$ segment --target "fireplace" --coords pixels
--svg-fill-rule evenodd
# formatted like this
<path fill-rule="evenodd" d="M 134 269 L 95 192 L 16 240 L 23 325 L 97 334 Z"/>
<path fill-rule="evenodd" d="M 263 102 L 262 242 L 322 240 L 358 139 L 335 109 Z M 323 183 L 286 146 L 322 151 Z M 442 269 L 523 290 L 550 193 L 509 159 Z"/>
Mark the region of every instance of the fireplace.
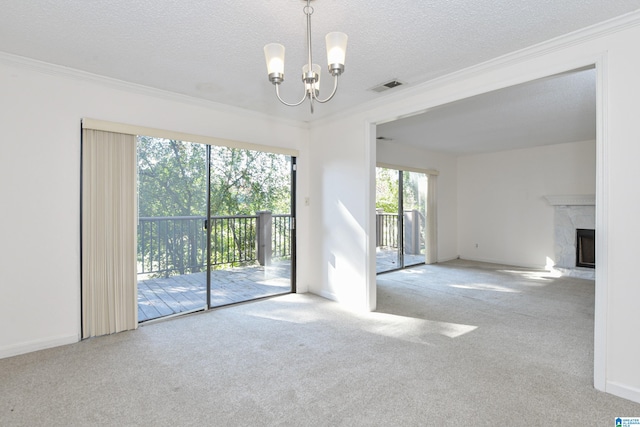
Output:
<path fill-rule="evenodd" d="M 580 267 L 595 268 L 595 229 L 576 229 L 576 267 Z"/>
<path fill-rule="evenodd" d="M 554 210 L 554 269 L 566 276 L 595 280 L 595 236 L 593 231 L 596 227 L 595 214 L 595 195 L 585 195 L 576 194 L 572 195 L 549 195 L 545 197 Z M 578 237 L 578 230 L 591 230 L 591 234 L 584 237 Z"/>

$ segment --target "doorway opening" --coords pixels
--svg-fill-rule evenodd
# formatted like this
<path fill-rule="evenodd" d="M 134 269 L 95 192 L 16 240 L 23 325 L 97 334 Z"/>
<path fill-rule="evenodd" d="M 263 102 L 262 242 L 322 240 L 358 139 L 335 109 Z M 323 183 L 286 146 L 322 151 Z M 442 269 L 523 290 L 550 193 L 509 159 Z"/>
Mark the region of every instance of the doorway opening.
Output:
<path fill-rule="evenodd" d="M 507 245 L 493 245 L 490 252 L 478 247 L 478 236 L 489 242 L 495 242 L 496 227 L 500 229 L 502 237 L 516 236 L 507 228 L 521 226 L 512 216 L 501 223 L 493 218 L 492 227 L 486 227 L 489 209 L 494 209 L 497 213 L 514 212 L 512 198 L 496 196 L 496 188 L 474 178 L 486 176 L 485 172 L 492 167 L 487 159 L 494 161 L 491 165 L 512 165 L 512 170 L 502 175 L 495 183 L 509 183 L 510 175 L 517 173 L 512 156 L 489 158 L 487 153 L 508 153 L 520 149 L 536 148 L 536 141 L 554 142 L 545 145 L 581 142 L 585 147 L 590 144 L 593 148 L 588 150 L 596 168 L 568 168 L 562 170 L 590 177 L 589 181 L 580 180 L 568 181 L 574 186 L 583 186 L 572 190 L 576 194 L 596 193 L 596 200 L 604 194 L 603 176 L 599 171 L 606 169 L 602 154 L 607 141 L 603 136 L 602 100 L 607 88 L 598 63 L 533 80 L 493 91 L 459 98 L 449 103 L 433 106 L 410 115 L 403 111 L 405 118 L 386 122 L 382 119 L 377 127 L 378 140 L 382 140 L 385 157 L 380 156 L 378 148 L 376 161 L 415 164 L 420 161 L 415 147 L 424 149 L 426 161 L 438 168 L 447 164 L 448 156 L 452 158 L 457 170 L 445 177 L 455 179 L 458 192 L 456 203 L 451 210 L 444 203 L 439 206 L 447 216 L 457 215 L 455 230 L 459 235 L 447 235 L 446 231 L 439 236 L 440 240 L 449 239 L 461 259 L 491 259 L 494 263 L 509 258 L 499 251 Z M 599 389 L 604 386 L 604 343 L 606 320 L 606 273 L 602 273 L 595 280 L 594 341 L 594 382 Z M 547 175 L 549 168 L 542 163 L 538 180 L 525 189 L 521 187 L 510 193 L 523 195 L 521 207 L 536 200 L 534 193 L 542 188 L 534 186 L 542 180 L 547 184 L 553 182 L 560 183 L 562 178 L 554 180 Z M 597 222 L 595 229 L 606 223 L 606 210 L 596 204 Z M 562 91 L 564 104 L 543 101 L 546 95 L 551 99 Z M 598 254 L 606 256 L 607 251 L 603 243 L 598 243 Z M 484 163 L 468 161 L 470 156 L 483 157 Z M 540 232 L 553 237 L 553 227 L 547 227 Z M 532 209 L 518 208 L 519 219 Z M 519 170 L 526 171 L 535 159 L 530 158 L 531 162 Z M 507 200 L 511 207 L 495 206 Z M 393 149 L 383 140 L 394 140 Z M 574 234 L 567 234 L 568 240 L 573 241 Z M 554 194 L 566 194 L 565 188 Z M 596 247 L 596 241 L 584 243 Z M 553 265 L 554 260 L 548 257 L 549 265 Z M 404 143 L 406 149 L 402 150 L 399 142 Z M 591 187 L 585 186 L 585 182 L 593 183 Z M 596 261 L 589 254 L 587 260 Z M 460 185 L 461 175 L 466 180 Z M 480 203 L 467 203 L 469 199 Z M 445 257 L 457 256 L 453 252 Z M 388 117 L 398 117 L 391 112 Z M 464 192 L 459 193 L 462 184 Z"/>

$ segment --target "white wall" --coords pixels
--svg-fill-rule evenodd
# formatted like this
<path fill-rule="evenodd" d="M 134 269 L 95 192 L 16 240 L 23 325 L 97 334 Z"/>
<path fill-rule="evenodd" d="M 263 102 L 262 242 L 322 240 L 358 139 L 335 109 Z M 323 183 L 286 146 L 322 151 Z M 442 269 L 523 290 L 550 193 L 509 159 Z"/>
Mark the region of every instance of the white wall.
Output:
<path fill-rule="evenodd" d="M 86 117 L 262 144 L 300 149 L 299 194 L 305 194 L 308 183 L 306 150 L 308 133 L 306 125 L 284 121 L 202 102 L 198 104 L 184 98 L 111 81 L 4 55 L 0 57 L 0 127 L 3 133 L 2 151 L 0 157 L 0 193 L 2 200 L 0 219 L 0 329 L 0 357 L 78 341 L 80 329 L 80 118 Z M 305 291 L 308 283 L 307 239 L 299 242 L 299 291 Z M 307 226 L 307 211 L 299 207 L 298 227 L 303 231 Z"/>
<path fill-rule="evenodd" d="M 600 156 L 604 158 L 603 170 L 601 170 L 603 194 L 601 198 L 606 212 L 606 229 L 597 231 L 596 239 L 606 239 L 608 251 L 605 260 L 608 287 L 606 291 L 606 312 L 607 316 L 606 331 L 606 391 L 640 402 L 640 340 L 636 339 L 640 327 L 640 317 L 637 313 L 640 302 L 640 285 L 637 273 L 637 249 L 635 242 L 640 236 L 640 198 L 636 197 L 640 180 L 640 170 L 637 160 L 640 156 L 640 123 L 638 119 L 638 101 L 640 97 L 640 56 L 637 51 L 640 38 L 640 29 L 637 23 L 623 33 L 614 34 L 590 43 L 590 47 L 601 43 L 600 49 L 606 52 L 606 64 L 604 68 L 604 82 L 606 89 L 605 127 L 602 131 L 605 138 Z M 599 262 L 596 277 L 597 285 L 603 272 Z M 600 206 L 596 206 L 596 217 L 603 215 Z M 599 261 L 603 258 L 602 253 L 598 253 Z"/>
<path fill-rule="evenodd" d="M 595 141 L 576 143 L 570 143 L 462 157 L 458 159 L 458 219 L 459 253 L 461 258 L 529 267 L 546 267 L 548 258 L 555 262 L 554 239 L 554 209 L 543 197 L 547 195 L 596 194 L 596 150 Z"/>
<path fill-rule="evenodd" d="M 371 151 L 375 151 L 375 146 L 370 144 L 372 130 L 365 126 L 364 121 L 347 119 L 311 126 L 309 154 L 313 161 L 311 166 L 310 201 L 311 210 L 310 221 L 313 225 L 310 229 L 310 258 L 316 262 L 311 276 L 318 279 L 309 284 L 309 291 L 343 303 L 347 306 L 359 310 L 375 309 L 375 293 L 370 293 L 369 283 L 375 280 L 375 264 L 371 264 L 367 259 L 371 236 L 368 231 L 376 210 L 371 205 L 371 181 L 375 163 L 375 158 Z"/>
<path fill-rule="evenodd" d="M 376 161 L 398 166 L 413 167 L 423 169 L 437 170 L 439 174 L 437 180 L 437 225 L 438 247 L 438 262 L 454 259 L 458 256 L 457 237 L 458 233 L 457 228 L 458 205 L 457 196 L 457 160 L 454 156 L 420 149 L 416 147 L 385 141 L 376 141 Z"/>

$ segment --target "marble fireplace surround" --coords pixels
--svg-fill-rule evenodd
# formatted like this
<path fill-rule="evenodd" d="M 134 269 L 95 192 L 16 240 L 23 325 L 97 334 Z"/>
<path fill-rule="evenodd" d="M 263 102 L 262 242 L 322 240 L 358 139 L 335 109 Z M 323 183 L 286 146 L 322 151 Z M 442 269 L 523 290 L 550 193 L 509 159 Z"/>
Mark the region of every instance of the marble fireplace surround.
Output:
<path fill-rule="evenodd" d="M 595 229 L 595 195 L 547 195 L 546 199 L 554 208 L 555 268 L 564 275 L 595 280 L 595 269 L 576 267 L 576 229 L 580 228 L 589 229 Z"/>

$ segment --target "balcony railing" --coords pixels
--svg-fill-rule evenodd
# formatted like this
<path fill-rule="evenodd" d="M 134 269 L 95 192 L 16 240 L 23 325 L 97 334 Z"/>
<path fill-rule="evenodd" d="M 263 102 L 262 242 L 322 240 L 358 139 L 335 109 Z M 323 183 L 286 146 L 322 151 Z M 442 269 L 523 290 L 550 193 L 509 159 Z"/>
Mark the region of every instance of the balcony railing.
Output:
<path fill-rule="evenodd" d="M 404 251 L 407 254 L 419 254 L 425 247 L 424 233 L 425 221 L 423 214 L 416 210 L 406 210 L 403 215 L 404 231 L 403 229 Z M 376 246 L 382 248 L 387 248 L 398 249 L 398 214 L 378 211 L 376 214 Z"/>
<path fill-rule="evenodd" d="M 266 266 L 274 259 L 285 259 L 291 257 L 291 214 L 278 214 L 274 215 L 269 212 L 258 212 L 257 215 L 217 216 L 210 218 L 210 224 L 206 224 L 206 216 L 140 217 L 138 223 L 138 274 L 165 276 L 206 271 L 206 227 L 211 226 L 211 249 L 210 260 L 213 268 L 244 265 L 256 262 Z"/>
<path fill-rule="evenodd" d="M 398 214 L 380 212 L 376 212 L 376 246 L 381 247 L 398 248 Z"/>
<path fill-rule="evenodd" d="M 255 215 L 221 216 L 211 217 L 211 264 L 213 268 L 222 268 L 256 263 L 267 265 L 273 260 L 286 259 L 291 257 L 291 238 L 292 218 L 290 214 L 272 214 L 268 212 L 259 212 Z M 202 216 L 176 216 L 174 217 L 140 217 L 138 223 L 138 274 L 166 276 L 199 272 L 206 270 L 206 217 Z M 423 234 L 424 218 L 418 211 L 406 211 L 405 216 L 404 245 L 406 253 L 419 253 L 424 247 Z M 398 248 L 398 214 L 379 212 L 376 215 L 376 247 Z"/>

